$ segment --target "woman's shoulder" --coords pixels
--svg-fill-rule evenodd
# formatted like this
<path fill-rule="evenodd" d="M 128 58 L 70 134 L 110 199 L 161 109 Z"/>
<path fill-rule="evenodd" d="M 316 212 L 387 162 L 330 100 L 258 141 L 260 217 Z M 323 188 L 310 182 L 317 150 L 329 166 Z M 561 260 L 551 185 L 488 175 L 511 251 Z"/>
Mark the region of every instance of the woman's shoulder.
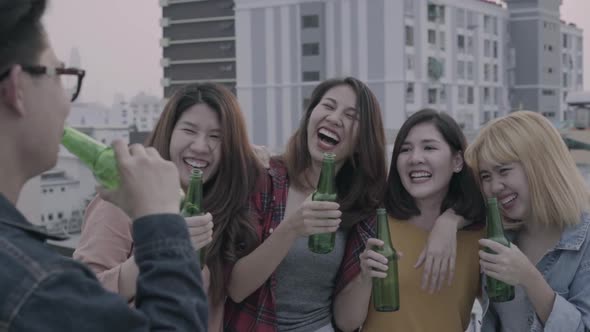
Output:
<path fill-rule="evenodd" d="M 88 205 L 85 210 L 84 218 L 86 223 L 98 220 L 101 222 L 119 223 L 123 220 L 130 221 L 130 219 L 125 212 L 118 207 L 104 200 L 97 195 L 92 200 Z"/>

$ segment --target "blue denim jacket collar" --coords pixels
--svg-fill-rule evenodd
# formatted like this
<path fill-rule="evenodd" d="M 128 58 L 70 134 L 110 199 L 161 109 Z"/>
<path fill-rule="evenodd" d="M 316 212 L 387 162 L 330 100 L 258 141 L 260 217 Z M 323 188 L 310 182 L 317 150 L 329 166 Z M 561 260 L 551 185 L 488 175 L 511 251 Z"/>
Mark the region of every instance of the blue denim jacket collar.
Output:
<path fill-rule="evenodd" d="M 553 250 L 566 250 L 579 251 L 581 248 L 587 236 L 588 231 L 590 227 L 590 214 L 586 213 L 583 213 L 579 223 L 575 225 L 569 226 L 564 230 L 560 238 L 560 240 L 554 248 Z M 514 242 L 518 233 L 517 231 L 506 231 L 506 236 L 510 242 Z"/>
<path fill-rule="evenodd" d="M 11 202 L 6 199 L 4 195 L 0 194 L 0 223 L 11 227 L 17 228 L 30 234 L 33 235 L 42 240 L 48 239 L 55 240 L 65 240 L 68 238 L 67 236 L 55 235 L 47 233 L 43 228 L 37 226 L 30 223 L 26 219 L 14 206 Z"/>
<path fill-rule="evenodd" d="M 570 250 L 579 251 L 587 237 L 588 230 L 590 226 L 590 215 L 584 213 L 581 218 L 581 222 L 576 225 L 571 226 L 565 229 L 558 244 L 556 245 L 555 250 Z"/>

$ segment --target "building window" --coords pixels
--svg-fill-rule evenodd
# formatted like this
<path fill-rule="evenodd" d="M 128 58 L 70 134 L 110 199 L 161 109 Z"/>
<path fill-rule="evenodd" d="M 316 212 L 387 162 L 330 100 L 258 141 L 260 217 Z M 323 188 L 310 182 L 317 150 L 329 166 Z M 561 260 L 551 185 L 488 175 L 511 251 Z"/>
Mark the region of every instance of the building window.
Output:
<path fill-rule="evenodd" d="M 488 63 L 484 64 L 484 81 L 490 81 L 490 64 L 486 64 Z"/>
<path fill-rule="evenodd" d="M 543 116 L 551 118 L 555 117 L 556 113 L 554 112 L 543 112 L 543 114 L 542 112 Z"/>
<path fill-rule="evenodd" d="M 406 103 L 408 104 L 412 104 L 416 101 L 415 100 L 414 83 L 410 82 L 406 84 Z"/>
<path fill-rule="evenodd" d="M 414 31 L 412 26 L 405 26 L 405 45 L 408 46 L 414 46 Z"/>
<path fill-rule="evenodd" d="M 475 26 L 477 23 L 476 24 L 476 19 L 475 12 L 467 10 L 467 27 L 468 29 Z"/>
<path fill-rule="evenodd" d="M 466 27 L 466 23 L 465 21 L 466 19 L 465 14 L 465 10 L 460 8 L 456 10 L 457 24 L 458 28 L 464 28 Z"/>
<path fill-rule="evenodd" d="M 410 54 L 406 54 L 406 69 L 409 71 L 413 71 L 415 67 L 414 55 Z"/>
<path fill-rule="evenodd" d="M 442 6 L 434 4 L 428 4 L 428 21 L 430 22 L 434 22 L 445 23 L 445 10 L 444 6 Z"/>
<path fill-rule="evenodd" d="M 439 34 L 439 46 L 441 50 L 445 50 L 446 48 L 446 35 L 444 31 L 440 31 Z"/>
<path fill-rule="evenodd" d="M 487 57 L 491 57 L 491 41 L 489 40 L 484 40 L 484 56 Z"/>
<path fill-rule="evenodd" d="M 465 62 L 461 60 L 460 59 L 457 63 L 457 75 L 459 79 L 465 79 Z"/>
<path fill-rule="evenodd" d="M 406 16 L 414 16 L 414 0 L 405 0 L 404 3 L 404 11 Z"/>
<path fill-rule="evenodd" d="M 436 88 L 429 88 L 428 91 L 428 103 L 431 104 L 436 104 L 437 102 L 437 93 L 438 93 Z"/>
<path fill-rule="evenodd" d="M 303 15 L 302 18 L 302 28 L 318 28 L 319 26 L 319 15 Z"/>
<path fill-rule="evenodd" d="M 65 187 L 61 187 L 61 192 L 65 192 Z"/>
<path fill-rule="evenodd" d="M 543 89 L 542 91 L 542 95 L 547 96 L 553 96 L 555 95 L 555 91 L 553 90 L 547 89 Z"/>
<path fill-rule="evenodd" d="M 491 115 L 490 111 L 484 111 L 484 118 L 483 122 L 486 123 L 490 121 L 491 119 Z"/>
<path fill-rule="evenodd" d="M 304 43 L 302 46 L 303 57 L 304 56 L 314 56 L 319 55 L 319 43 Z"/>
<path fill-rule="evenodd" d="M 498 82 L 499 80 L 499 71 L 498 66 L 499 65 L 495 64 L 493 66 L 493 78 L 494 82 Z"/>
<path fill-rule="evenodd" d="M 568 36 L 567 34 L 563 34 L 562 38 L 563 40 L 563 48 L 566 49 L 568 48 L 569 43 Z"/>
<path fill-rule="evenodd" d="M 51 193 L 53 193 L 53 188 L 50 188 L 49 191 Z"/>
<path fill-rule="evenodd" d="M 460 105 L 464 105 L 466 102 L 466 87 L 464 86 L 459 86 L 458 89 L 458 102 Z"/>
<path fill-rule="evenodd" d="M 497 36 L 498 34 L 498 19 L 497 17 L 493 17 L 492 19 L 493 29 L 493 34 Z"/>
<path fill-rule="evenodd" d="M 484 100 L 484 104 L 489 105 L 491 102 L 490 89 L 488 87 L 484 87 L 483 90 Z"/>
<path fill-rule="evenodd" d="M 568 75 L 567 73 L 563 73 L 563 86 L 567 88 L 569 86 L 569 82 Z"/>
<path fill-rule="evenodd" d="M 550 66 L 547 70 L 548 73 L 551 74 L 553 73 L 553 70 Z"/>
<path fill-rule="evenodd" d="M 302 79 L 304 82 L 308 82 L 319 81 L 320 79 L 320 72 L 318 71 L 304 71 L 302 75 Z"/>
<path fill-rule="evenodd" d="M 470 85 L 467 89 L 467 104 L 472 105 L 474 104 L 474 88 L 471 86 Z"/>
<path fill-rule="evenodd" d="M 466 50 L 468 54 L 473 54 L 474 52 L 474 40 L 472 36 L 467 36 L 467 41 Z"/>
<path fill-rule="evenodd" d="M 457 44 L 459 52 L 460 53 L 465 53 L 465 36 L 461 35 L 458 35 L 457 38 Z"/>
<path fill-rule="evenodd" d="M 495 41 L 493 43 L 493 58 L 497 59 L 498 57 L 498 43 L 499 42 Z"/>
<path fill-rule="evenodd" d="M 42 191 L 44 195 L 45 194 L 47 193 L 47 189 L 43 189 Z"/>
<path fill-rule="evenodd" d="M 62 219 L 63 217 L 63 213 L 61 212 L 59 212 L 57 216 L 58 219 Z"/>
<path fill-rule="evenodd" d="M 428 59 L 427 70 L 429 79 L 438 80 L 443 77 L 444 73 L 444 60 L 440 59 L 440 60 L 433 57 L 429 57 Z"/>
<path fill-rule="evenodd" d="M 444 86 L 442 86 L 440 90 L 440 103 L 445 103 L 446 101 L 446 90 Z"/>
<path fill-rule="evenodd" d="M 470 80 L 474 80 L 474 66 L 473 62 L 469 61 L 467 63 L 467 79 Z"/>
<path fill-rule="evenodd" d="M 53 220 L 53 214 L 49 213 L 51 214 L 48 214 L 48 220 L 51 221 Z"/>
<path fill-rule="evenodd" d="M 429 29 L 428 32 L 428 43 L 431 45 L 436 46 L 436 34 L 435 30 Z"/>

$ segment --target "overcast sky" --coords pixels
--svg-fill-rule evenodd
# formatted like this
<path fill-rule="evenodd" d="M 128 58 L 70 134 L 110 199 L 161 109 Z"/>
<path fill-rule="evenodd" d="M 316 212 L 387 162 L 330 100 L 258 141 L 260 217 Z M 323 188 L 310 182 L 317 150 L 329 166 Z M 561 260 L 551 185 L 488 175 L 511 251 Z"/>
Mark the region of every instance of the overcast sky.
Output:
<path fill-rule="evenodd" d="M 98 101 L 110 105 L 116 93 L 121 93 L 129 98 L 142 91 L 158 96 L 162 95 L 160 80 L 162 76 L 162 69 L 159 63 L 162 54 L 159 43 L 162 33 L 159 24 L 161 9 L 157 0 L 51 0 L 45 23 L 54 47 L 59 57 L 69 62 L 72 47 L 78 48 L 81 58 L 82 65 L 87 71 L 81 98 L 87 101 Z M 585 73 L 584 78 L 586 88 L 590 87 L 590 20 L 587 16 L 590 12 L 590 0 L 563 0 L 562 11 L 562 18 L 568 22 L 573 22 L 585 30 L 584 42 L 585 52 Z"/>

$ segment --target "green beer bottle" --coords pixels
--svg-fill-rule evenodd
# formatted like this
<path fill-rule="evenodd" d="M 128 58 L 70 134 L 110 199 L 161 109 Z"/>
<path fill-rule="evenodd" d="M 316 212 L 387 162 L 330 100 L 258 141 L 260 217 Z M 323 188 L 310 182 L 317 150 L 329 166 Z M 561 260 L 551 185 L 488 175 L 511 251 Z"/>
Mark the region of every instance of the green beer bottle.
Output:
<path fill-rule="evenodd" d="M 114 152 L 111 147 L 108 147 L 83 133 L 75 129 L 65 126 L 61 144 L 73 154 L 77 156 L 80 160 L 90 168 L 97 180 L 101 185 L 108 189 L 116 189 L 119 184 L 119 176 Z"/>
<path fill-rule="evenodd" d="M 373 278 L 372 292 L 373 304 L 376 311 L 381 312 L 392 312 L 400 309 L 399 291 L 398 259 L 396 251 L 392 244 L 389 228 L 387 214 L 385 209 L 377 209 L 377 238 L 383 241 L 384 245 L 381 247 L 374 248 L 374 251 L 386 257 L 388 261 L 387 277 L 383 278 Z"/>
<path fill-rule="evenodd" d="M 487 238 L 510 248 L 510 243 L 505 236 L 497 200 L 494 196 L 487 200 L 488 215 L 487 218 Z M 487 276 L 486 282 L 487 293 L 491 302 L 504 302 L 513 300 L 515 295 L 514 287 L 491 277 Z M 496 253 L 486 247 L 484 250 L 489 253 Z"/>
<path fill-rule="evenodd" d="M 317 188 L 312 197 L 312 201 L 328 201 L 335 202 L 337 198 L 335 179 L 335 155 L 332 153 L 324 153 L 323 162 Z M 329 253 L 334 249 L 335 241 L 335 233 L 324 233 L 320 234 L 314 234 L 309 236 L 308 241 L 308 247 L 310 251 L 319 254 L 325 254 Z"/>
<path fill-rule="evenodd" d="M 202 171 L 197 168 L 193 168 L 191 173 L 189 185 L 182 209 L 180 214 L 185 217 L 199 216 L 204 214 L 202 207 L 203 188 L 202 179 Z M 205 248 L 201 248 L 199 255 L 201 266 L 204 264 L 205 254 Z"/>

